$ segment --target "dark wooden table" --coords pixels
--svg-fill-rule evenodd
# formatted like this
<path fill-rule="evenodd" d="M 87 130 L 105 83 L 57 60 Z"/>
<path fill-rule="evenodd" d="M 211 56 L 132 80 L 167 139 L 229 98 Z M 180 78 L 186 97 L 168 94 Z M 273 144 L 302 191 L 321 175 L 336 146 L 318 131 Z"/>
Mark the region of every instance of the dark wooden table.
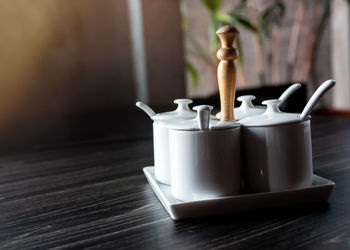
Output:
<path fill-rule="evenodd" d="M 350 249 L 350 119 L 338 117 L 314 117 L 312 123 L 314 163 L 315 173 L 336 182 L 336 187 L 328 203 L 313 204 L 305 206 L 283 208 L 187 220 L 174 222 L 168 215 L 149 186 L 142 172 L 142 167 L 153 164 L 153 153 L 150 124 L 145 125 L 147 131 L 142 138 L 119 138 L 115 137 L 96 140 L 88 140 L 18 153 L 3 154 L 0 159 L 0 249 L 45 249 L 49 248 L 62 249 L 70 248 L 121 249 L 204 249 L 211 248 L 274 249 L 295 248 L 316 249 Z"/>

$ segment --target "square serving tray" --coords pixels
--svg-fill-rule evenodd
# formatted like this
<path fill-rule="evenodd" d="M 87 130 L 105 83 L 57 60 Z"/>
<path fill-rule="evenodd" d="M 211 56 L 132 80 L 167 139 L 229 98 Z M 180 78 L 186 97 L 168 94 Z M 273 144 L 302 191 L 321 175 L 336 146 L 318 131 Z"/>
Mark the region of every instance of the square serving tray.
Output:
<path fill-rule="evenodd" d="M 222 214 L 261 209 L 315 202 L 327 201 L 333 190 L 336 183 L 316 175 L 313 175 L 313 183 L 310 187 L 272 192 L 246 194 L 223 197 L 213 199 L 184 202 L 177 199 L 172 195 L 170 186 L 157 182 L 154 173 L 154 167 L 144 167 L 143 170 L 146 177 L 150 185 L 160 201 L 170 216 L 174 220 Z"/>

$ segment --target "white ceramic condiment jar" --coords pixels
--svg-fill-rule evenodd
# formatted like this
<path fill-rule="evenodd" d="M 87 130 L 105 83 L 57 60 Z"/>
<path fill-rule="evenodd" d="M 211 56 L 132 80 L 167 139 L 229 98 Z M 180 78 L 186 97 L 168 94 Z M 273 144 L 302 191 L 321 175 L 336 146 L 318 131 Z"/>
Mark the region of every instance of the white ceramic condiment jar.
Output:
<path fill-rule="evenodd" d="M 196 113 L 190 110 L 188 105 L 193 101 L 189 99 L 177 99 L 173 101 L 178 105 L 176 110 L 168 112 L 159 113 L 151 118 L 155 121 L 153 124 L 153 136 L 154 154 L 154 158 L 155 176 L 158 181 L 165 184 L 170 185 L 171 183 L 171 176 L 169 160 L 169 131 L 167 126 L 173 122 L 180 122 L 184 120 L 188 120 L 192 119 L 196 117 Z"/>
<path fill-rule="evenodd" d="M 137 102 L 136 105 L 138 107 L 148 114 L 153 121 L 154 119 L 153 128 L 153 133 L 154 155 L 155 176 L 158 181 L 170 185 L 170 177 L 169 154 L 169 134 L 168 130 L 167 125 L 176 122 L 180 122 L 183 120 L 189 120 L 195 118 L 196 113 L 190 110 L 188 105 L 193 101 L 189 99 L 177 99 L 173 102 L 178 105 L 177 109 L 173 111 L 156 114 L 149 106 L 141 102 Z"/>
<path fill-rule="evenodd" d="M 180 200 L 189 201 L 215 198 L 239 194 L 240 190 L 240 124 L 233 122 L 225 122 L 224 125 L 217 120 L 210 119 L 210 112 L 212 107 L 205 105 L 194 107 L 198 114 L 196 119 L 185 121 L 180 123 L 169 125 L 170 164 L 171 174 L 171 189 L 173 196 Z"/>
<path fill-rule="evenodd" d="M 306 187 L 312 185 L 312 151 L 310 122 L 309 118 L 302 120 L 300 114 L 284 113 L 280 111 L 278 107 L 281 101 L 277 99 L 264 101 L 263 104 L 268 106 L 264 114 L 246 118 L 241 120 L 242 128 L 243 159 L 244 163 L 243 172 L 246 184 L 251 191 L 256 192 L 260 192 L 277 191 L 287 189 Z"/>

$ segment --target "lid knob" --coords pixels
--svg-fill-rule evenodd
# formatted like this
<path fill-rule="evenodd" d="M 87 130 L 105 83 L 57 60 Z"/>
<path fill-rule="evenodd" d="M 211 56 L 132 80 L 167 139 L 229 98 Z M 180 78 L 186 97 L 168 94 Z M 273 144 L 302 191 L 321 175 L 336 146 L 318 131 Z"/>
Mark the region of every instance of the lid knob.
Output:
<path fill-rule="evenodd" d="M 189 106 L 187 106 L 193 102 L 191 99 L 176 99 L 175 98 L 174 103 L 178 105 L 177 109 L 175 110 L 181 113 L 182 112 L 186 111 L 190 111 Z"/>
<path fill-rule="evenodd" d="M 271 100 L 266 100 L 262 102 L 263 105 L 267 105 L 267 108 L 265 112 L 267 114 L 272 114 L 276 113 L 281 112 L 278 107 L 281 102 L 281 100 L 277 99 L 273 99 Z"/>
<path fill-rule="evenodd" d="M 206 105 L 199 105 L 192 108 L 197 111 L 197 116 L 196 118 L 198 122 L 200 131 L 201 130 L 209 130 L 210 117 L 211 111 L 213 108 L 212 106 Z"/>
<path fill-rule="evenodd" d="M 245 96 L 241 96 L 236 99 L 241 102 L 243 103 L 241 105 L 240 108 L 254 108 L 254 105 L 252 104 L 252 100 L 254 100 L 257 98 L 253 95 L 243 95 Z"/>
<path fill-rule="evenodd" d="M 238 52 L 233 46 L 234 41 L 236 37 L 239 33 L 237 29 L 232 26 L 229 25 L 219 28 L 216 33 L 220 39 L 222 48 L 219 49 L 217 53 L 217 57 L 220 61 L 218 66 L 217 75 L 220 95 L 221 113 L 221 121 L 227 121 L 234 120 L 234 111 L 233 113 L 235 95 L 236 79 L 236 67 L 234 61 L 238 56 Z"/>

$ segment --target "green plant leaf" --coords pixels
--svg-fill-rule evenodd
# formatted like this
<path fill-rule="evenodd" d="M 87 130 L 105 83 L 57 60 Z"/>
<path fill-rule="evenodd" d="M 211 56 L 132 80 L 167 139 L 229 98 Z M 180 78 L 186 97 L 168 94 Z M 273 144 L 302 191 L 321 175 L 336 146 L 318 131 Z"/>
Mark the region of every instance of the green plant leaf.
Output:
<path fill-rule="evenodd" d="M 181 27 L 184 31 L 185 29 L 186 31 L 188 24 L 186 16 L 186 5 L 185 0 L 181 0 L 180 2 L 180 6 L 181 22 Z"/>
<path fill-rule="evenodd" d="M 233 17 L 236 21 L 236 22 L 252 32 L 257 33 L 258 31 L 257 27 L 252 24 L 249 20 L 245 19 L 245 18 L 238 15 L 234 15 L 234 17 Z"/>
<path fill-rule="evenodd" d="M 192 83 L 193 87 L 197 87 L 198 85 L 198 73 L 194 66 L 188 61 L 185 61 L 185 68 L 190 75 L 192 80 Z"/>
<path fill-rule="evenodd" d="M 218 12 L 216 12 L 213 14 L 215 18 L 223 24 L 225 25 L 228 24 L 233 24 L 235 20 L 234 19 L 232 16 L 224 13 Z"/>
<path fill-rule="evenodd" d="M 235 5 L 231 12 L 231 14 L 237 15 L 242 13 L 245 9 L 247 5 L 247 0 L 242 0 L 237 4 Z"/>
<path fill-rule="evenodd" d="M 237 49 L 239 54 L 238 59 L 240 62 L 242 66 L 243 64 L 243 53 L 241 40 L 239 36 L 236 37 L 236 41 Z"/>
<path fill-rule="evenodd" d="M 231 15 L 219 12 L 215 12 L 213 15 L 222 25 L 233 24 L 231 25 L 236 25 L 237 23 L 243 26 L 247 29 L 254 33 L 258 32 L 257 28 L 246 19 L 244 17 L 231 13 Z"/>
<path fill-rule="evenodd" d="M 187 20 L 186 17 L 182 16 L 181 19 L 181 26 L 182 30 L 186 30 L 188 26 L 187 24 Z"/>
<path fill-rule="evenodd" d="M 269 37 L 271 36 L 271 32 L 272 28 L 273 25 L 277 25 L 279 26 L 281 25 L 281 21 L 283 18 L 285 14 L 285 5 L 282 0 L 277 0 L 271 5 L 266 8 L 261 15 L 261 25 L 265 34 Z"/>
<path fill-rule="evenodd" d="M 219 25 L 217 19 L 216 20 L 215 16 L 212 16 L 209 23 L 208 33 L 209 39 L 209 48 L 212 54 L 213 53 L 216 51 L 218 42 L 218 38 L 216 34 L 216 31 Z"/>
<path fill-rule="evenodd" d="M 203 3 L 210 12 L 214 12 L 218 11 L 222 4 L 222 1 L 220 0 L 202 0 Z"/>

